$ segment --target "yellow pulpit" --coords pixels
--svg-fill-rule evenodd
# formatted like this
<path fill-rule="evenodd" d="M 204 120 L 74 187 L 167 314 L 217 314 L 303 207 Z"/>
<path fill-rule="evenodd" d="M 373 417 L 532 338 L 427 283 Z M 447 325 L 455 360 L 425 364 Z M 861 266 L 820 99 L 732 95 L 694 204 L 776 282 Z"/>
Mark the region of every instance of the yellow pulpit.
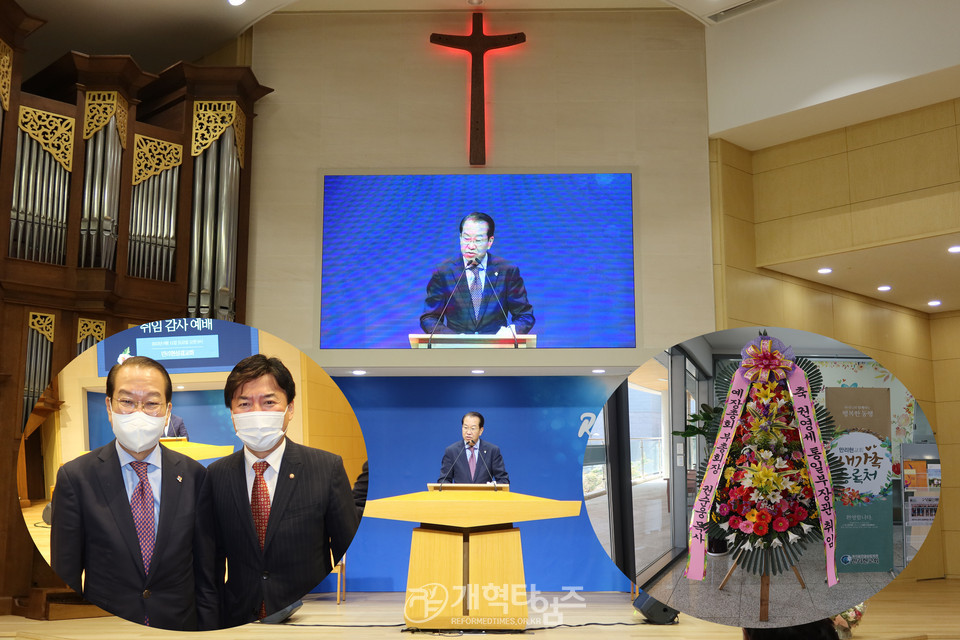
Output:
<path fill-rule="evenodd" d="M 576 516 L 580 513 L 581 501 L 561 501 L 510 492 L 506 486 L 446 484 L 439 489 L 367 501 L 363 516 L 421 523 L 413 530 L 403 619 L 408 626 L 423 629 L 524 629 L 527 621 L 527 597 L 519 529 L 513 525 L 517 522 Z"/>

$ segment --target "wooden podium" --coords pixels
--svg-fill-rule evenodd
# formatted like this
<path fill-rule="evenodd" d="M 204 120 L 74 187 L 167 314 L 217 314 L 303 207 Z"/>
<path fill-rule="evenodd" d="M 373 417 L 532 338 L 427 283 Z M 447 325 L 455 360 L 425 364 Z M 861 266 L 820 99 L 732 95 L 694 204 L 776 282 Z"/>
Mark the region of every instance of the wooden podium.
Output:
<path fill-rule="evenodd" d="M 536 347 L 537 338 L 536 334 L 516 334 L 516 344 L 512 335 L 507 336 L 491 334 L 465 334 L 435 333 L 431 339 L 430 334 L 409 334 L 408 336 L 411 348 L 416 349 L 439 348 L 511 348 L 528 349 Z M 428 344 L 433 344 L 429 348 Z"/>
<path fill-rule="evenodd" d="M 527 597 L 519 530 L 512 524 L 516 522 L 575 516 L 580 513 L 581 501 L 561 501 L 509 492 L 508 486 L 446 484 L 429 486 L 433 490 L 368 501 L 363 516 L 422 523 L 413 530 L 403 619 L 408 626 L 421 629 L 525 629 L 527 621 Z"/>

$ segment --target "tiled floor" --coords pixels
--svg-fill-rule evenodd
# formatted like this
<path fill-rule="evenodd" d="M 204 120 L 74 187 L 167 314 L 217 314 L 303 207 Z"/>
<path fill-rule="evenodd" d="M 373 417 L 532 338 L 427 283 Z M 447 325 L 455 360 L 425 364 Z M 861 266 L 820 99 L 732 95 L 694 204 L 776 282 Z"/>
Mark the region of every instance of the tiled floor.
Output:
<path fill-rule="evenodd" d="M 891 582 L 894 576 L 888 572 L 856 573 L 840 573 L 838 584 L 828 588 L 826 582 L 826 564 L 823 551 L 810 544 L 801 558 L 799 569 L 806 585 L 804 590 L 792 571 L 771 577 L 769 597 L 769 621 L 759 621 L 761 588 L 760 577 L 749 573 L 738 567 L 722 590 L 717 590 L 733 561 L 731 555 L 708 557 L 704 581 L 690 580 L 683 576 L 686 560 L 686 555 L 659 578 L 643 589 L 652 597 L 680 611 L 709 621 L 735 626 L 761 627 L 794 625 L 834 615 L 870 598 Z"/>

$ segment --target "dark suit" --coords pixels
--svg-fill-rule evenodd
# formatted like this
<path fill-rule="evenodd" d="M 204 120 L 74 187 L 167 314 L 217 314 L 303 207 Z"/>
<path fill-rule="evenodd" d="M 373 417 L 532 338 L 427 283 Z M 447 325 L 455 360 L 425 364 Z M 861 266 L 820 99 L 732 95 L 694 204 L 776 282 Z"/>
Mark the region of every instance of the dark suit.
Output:
<path fill-rule="evenodd" d="M 357 529 L 358 520 L 349 482 L 341 458 L 335 454 L 297 444 L 287 439 L 279 470 L 262 552 L 255 529 L 246 481 L 243 449 L 210 464 L 208 474 L 215 510 L 217 549 L 217 568 L 222 586 L 221 623 L 224 628 L 256 621 L 262 601 L 268 615 L 296 601 L 317 586 L 332 568 L 330 552 L 338 559 L 343 555 Z M 224 560 L 227 566 L 227 582 L 223 584 Z"/>
<path fill-rule="evenodd" d="M 475 449 L 478 455 L 474 474 L 472 478 L 469 471 L 468 453 L 463 440 L 454 443 L 447 447 L 442 457 L 440 476 L 437 482 L 472 483 L 486 483 L 494 480 L 498 483 L 509 484 L 509 479 L 499 447 L 480 438 Z"/>
<path fill-rule="evenodd" d="M 165 428 L 163 433 L 163 437 L 181 437 L 189 439 L 188 433 L 183 420 L 181 417 L 171 413 L 170 422 Z"/>
<path fill-rule="evenodd" d="M 469 277 L 466 273 L 460 278 L 464 270 L 463 256 L 447 260 L 437 266 L 428 282 L 424 310 L 419 322 L 424 333 L 431 333 L 439 320 L 442 312 L 444 323 L 436 327 L 436 333 L 447 333 L 494 334 L 503 326 L 514 323 L 518 334 L 525 334 L 530 332 L 535 322 L 532 305 L 528 302 L 526 290 L 518 268 L 509 262 L 488 253 L 483 295 L 478 319 L 475 314 L 469 287 Z M 460 281 L 444 313 L 443 309 L 459 277 Z M 503 311 L 510 315 L 512 319 L 509 323 Z"/>
<path fill-rule="evenodd" d="M 206 470 L 198 462 L 161 446 L 160 510 L 149 577 L 145 576 L 141 551 L 114 441 L 63 465 L 59 471 L 52 501 L 51 566 L 66 583 L 92 603 L 118 616 L 141 624 L 148 615 L 150 626 L 176 630 L 212 629 L 218 626 L 218 598 L 213 578 L 213 538 L 210 497 L 202 488 Z M 86 570 L 85 579 L 81 587 L 81 573 Z"/>

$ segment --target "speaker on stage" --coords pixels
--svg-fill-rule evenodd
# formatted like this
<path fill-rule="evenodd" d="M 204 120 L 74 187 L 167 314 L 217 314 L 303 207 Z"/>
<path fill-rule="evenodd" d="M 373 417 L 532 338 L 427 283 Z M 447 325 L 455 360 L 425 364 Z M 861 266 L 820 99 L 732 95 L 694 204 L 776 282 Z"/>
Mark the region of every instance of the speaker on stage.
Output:
<path fill-rule="evenodd" d="M 642 614 L 648 623 L 655 624 L 674 624 L 678 622 L 678 611 L 660 602 L 644 592 L 641 589 L 638 596 L 633 603 L 634 608 Z"/>

